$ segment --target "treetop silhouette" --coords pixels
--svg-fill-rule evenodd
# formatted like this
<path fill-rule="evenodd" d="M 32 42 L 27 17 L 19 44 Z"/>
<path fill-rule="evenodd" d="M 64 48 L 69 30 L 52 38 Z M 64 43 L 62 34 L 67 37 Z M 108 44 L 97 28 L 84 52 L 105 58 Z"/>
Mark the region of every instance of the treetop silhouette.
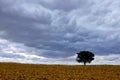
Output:
<path fill-rule="evenodd" d="M 86 64 L 87 63 L 91 63 L 92 60 L 94 60 L 94 54 L 92 52 L 88 51 L 79 51 L 81 52 L 77 53 L 77 59 L 76 60 L 80 63 L 84 63 L 85 66 Z"/>

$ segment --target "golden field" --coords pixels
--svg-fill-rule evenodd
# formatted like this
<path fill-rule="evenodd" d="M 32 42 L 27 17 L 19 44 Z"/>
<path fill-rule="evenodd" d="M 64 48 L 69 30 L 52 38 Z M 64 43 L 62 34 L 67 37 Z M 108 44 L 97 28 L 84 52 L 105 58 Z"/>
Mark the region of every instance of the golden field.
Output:
<path fill-rule="evenodd" d="M 100 65 L 102 66 L 96 65 L 92 66 L 88 65 L 90 66 L 73 65 L 49 65 L 27 64 L 11 63 L 0 63 L 0 80 L 120 80 L 120 65 L 116 66 L 108 65 Z"/>

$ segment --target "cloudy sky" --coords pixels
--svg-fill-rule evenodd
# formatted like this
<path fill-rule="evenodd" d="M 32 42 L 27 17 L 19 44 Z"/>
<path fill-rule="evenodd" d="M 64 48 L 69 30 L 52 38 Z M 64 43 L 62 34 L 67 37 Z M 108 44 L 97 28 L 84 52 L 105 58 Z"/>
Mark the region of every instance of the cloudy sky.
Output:
<path fill-rule="evenodd" d="M 0 62 L 11 62 L 32 63 L 37 63 L 42 64 L 40 63 L 49 64 L 79 64 L 75 61 L 76 57 L 76 53 L 83 50 L 87 50 L 91 51 L 96 55 L 94 60 L 92 64 L 120 64 L 120 4 L 120 0 L 65 0 L 0 0 Z"/>

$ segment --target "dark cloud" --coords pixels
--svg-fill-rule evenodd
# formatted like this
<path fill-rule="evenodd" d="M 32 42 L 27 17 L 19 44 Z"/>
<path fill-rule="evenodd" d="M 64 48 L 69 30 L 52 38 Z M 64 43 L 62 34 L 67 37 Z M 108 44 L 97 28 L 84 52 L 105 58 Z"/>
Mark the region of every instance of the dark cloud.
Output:
<path fill-rule="evenodd" d="M 15 0 L 17 1 L 11 0 L 1 0 L 0 3 L 0 36 L 1 40 L 2 38 L 14 43 L 19 44 L 24 44 L 26 50 L 25 55 L 34 55 L 47 58 L 67 58 L 82 50 L 89 50 L 97 54 L 97 55 L 116 54 L 120 54 L 119 48 L 120 38 L 119 33 L 120 35 L 119 29 L 120 31 L 119 25 L 120 27 L 119 19 L 120 21 L 119 12 L 119 5 L 120 1 L 115 1 L 113 2 L 112 0 L 102 1 L 103 0 L 98 1 L 92 0 L 94 1 L 82 0 L 67 0 L 63 1 L 59 0 L 29 0 Z M 6 56 L 7 57 L 19 57 L 19 55 L 9 55 L 6 53 L 1 55 L 2 57 Z M 31 47 L 32 49 L 35 52 L 31 52 Z M 36 59 L 40 59 L 38 58 L 33 58 Z M 21 51 L 17 52 L 20 53 Z M 4 44 L 5 45 L 8 43 Z"/>

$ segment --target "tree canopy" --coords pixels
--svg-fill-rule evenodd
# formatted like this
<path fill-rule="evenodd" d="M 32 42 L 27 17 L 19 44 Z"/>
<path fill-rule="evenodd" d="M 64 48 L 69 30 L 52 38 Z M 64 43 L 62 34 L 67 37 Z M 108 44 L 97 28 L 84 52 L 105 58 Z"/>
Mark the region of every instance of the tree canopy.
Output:
<path fill-rule="evenodd" d="M 94 54 L 92 52 L 88 51 L 79 51 L 81 52 L 77 53 L 77 59 L 76 59 L 79 63 L 81 63 L 79 62 L 84 63 L 85 66 L 86 64 L 87 63 L 91 63 L 92 60 L 94 60 Z"/>

